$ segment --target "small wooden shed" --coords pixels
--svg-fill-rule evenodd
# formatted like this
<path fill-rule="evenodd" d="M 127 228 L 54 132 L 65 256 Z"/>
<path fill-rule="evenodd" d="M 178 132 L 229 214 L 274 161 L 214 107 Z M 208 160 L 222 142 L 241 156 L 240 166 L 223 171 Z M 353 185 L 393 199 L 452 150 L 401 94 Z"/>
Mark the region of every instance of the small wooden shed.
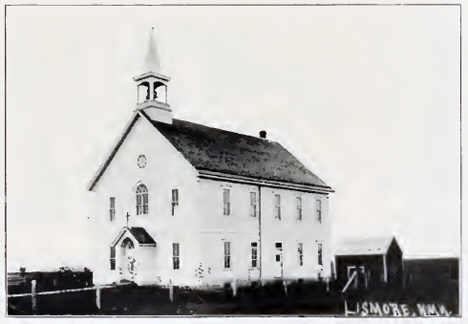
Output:
<path fill-rule="evenodd" d="M 335 254 L 335 263 L 337 278 L 338 282 L 344 286 L 349 282 L 350 288 L 369 288 L 389 284 L 397 286 L 402 284 L 403 276 L 403 254 L 399 244 L 394 237 L 379 237 L 377 238 L 363 238 L 345 241 L 339 244 Z"/>

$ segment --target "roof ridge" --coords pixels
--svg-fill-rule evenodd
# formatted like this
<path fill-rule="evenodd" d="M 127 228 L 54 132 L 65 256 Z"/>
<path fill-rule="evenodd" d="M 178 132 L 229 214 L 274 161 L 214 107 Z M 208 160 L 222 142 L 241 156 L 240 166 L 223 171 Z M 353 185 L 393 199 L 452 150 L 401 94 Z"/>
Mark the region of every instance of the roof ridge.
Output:
<path fill-rule="evenodd" d="M 229 133 L 234 134 L 245 136 L 257 139 L 275 143 L 279 144 L 279 142 L 274 140 L 266 139 L 268 138 L 263 138 L 258 136 L 241 133 L 234 131 L 223 129 L 224 128 L 215 127 L 199 123 L 187 120 L 174 118 L 173 117 L 173 121 L 177 121 L 181 122 L 188 123 L 205 127 Z M 153 122 L 157 122 L 158 123 L 157 121 L 153 121 Z"/>

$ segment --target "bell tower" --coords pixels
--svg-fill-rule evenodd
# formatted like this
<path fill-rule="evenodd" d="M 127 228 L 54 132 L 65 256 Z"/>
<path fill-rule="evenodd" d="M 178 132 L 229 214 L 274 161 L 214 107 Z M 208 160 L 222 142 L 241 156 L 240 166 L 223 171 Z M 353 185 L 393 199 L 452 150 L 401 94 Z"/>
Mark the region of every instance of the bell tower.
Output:
<path fill-rule="evenodd" d="M 167 90 L 170 79 L 170 77 L 166 76 L 161 73 L 161 66 L 154 38 L 154 28 L 152 28 L 149 36 L 148 51 L 144 64 L 143 73 L 133 79 L 137 85 L 137 105 L 136 109 L 143 111 L 153 120 L 165 123 L 172 124 L 172 111 L 167 100 Z"/>

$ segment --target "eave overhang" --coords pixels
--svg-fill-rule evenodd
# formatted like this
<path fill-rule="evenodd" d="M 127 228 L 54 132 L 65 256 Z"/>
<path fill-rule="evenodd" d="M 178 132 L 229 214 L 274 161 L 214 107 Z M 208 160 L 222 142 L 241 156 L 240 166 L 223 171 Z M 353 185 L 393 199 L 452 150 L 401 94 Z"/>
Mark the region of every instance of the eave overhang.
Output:
<path fill-rule="evenodd" d="M 224 181 L 237 183 L 244 184 L 256 185 L 275 188 L 291 190 L 295 190 L 305 192 L 324 194 L 332 193 L 335 191 L 328 186 L 310 185 L 288 182 L 278 181 L 266 179 L 244 176 L 230 174 L 218 172 L 207 170 L 198 170 L 198 177 L 202 179 L 206 179 L 218 181 Z"/>

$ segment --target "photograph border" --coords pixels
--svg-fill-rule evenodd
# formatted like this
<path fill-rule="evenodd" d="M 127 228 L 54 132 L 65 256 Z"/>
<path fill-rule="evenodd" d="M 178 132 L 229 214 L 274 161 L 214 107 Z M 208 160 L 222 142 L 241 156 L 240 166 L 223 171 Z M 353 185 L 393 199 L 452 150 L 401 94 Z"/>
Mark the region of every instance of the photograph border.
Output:
<path fill-rule="evenodd" d="M 313 7 L 354 6 L 366 7 L 367 6 L 380 6 L 384 7 L 403 6 L 417 6 L 421 7 L 428 6 L 459 6 L 460 25 L 459 60 L 460 69 L 459 74 L 459 96 L 460 106 L 459 110 L 460 118 L 459 123 L 460 131 L 459 135 L 460 145 L 459 149 L 460 177 L 459 186 L 460 202 L 459 226 L 460 252 L 458 265 L 459 269 L 459 315 L 450 317 L 455 318 L 461 318 L 463 310 L 463 273 L 462 269 L 463 259 L 463 222 L 462 218 L 463 212 L 463 172 L 462 145 L 463 141 L 462 108 L 462 77 L 463 73 L 462 68 L 462 63 L 463 59 L 462 52 L 462 3 L 333 3 L 313 4 L 303 3 L 299 4 L 287 3 L 174 3 L 146 4 L 30 4 L 4 4 L 4 118 L 4 188 L 5 192 L 4 219 L 4 230 L 5 248 L 4 267 L 5 273 L 4 277 L 5 287 L 4 295 L 5 305 L 5 318 L 64 318 L 64 316 L 68 318 L 176 318 L 180 319 L 189 318 L 224 318 L 228 317 L 241 318 L 265 318 L 272 317 L 295 318 L 374 318 L 376 317 L 336 315 L 316 315 L 312 314 L 290 315 L 245 315 L 241 314 L 191 315 L 65 315 L 8 315 L 8 308 L 7 265 L 8 248 L 7 243 L 7 204 L 8 200 L 7 189 L 7 114 L 8 110 L 7 103 L 7 25 L 8 7 L 15 7 L 126 7 L 296 7 L 294 6 Z M 379 318 L 396 318 L 393 316 L 379 316 Z"/>

